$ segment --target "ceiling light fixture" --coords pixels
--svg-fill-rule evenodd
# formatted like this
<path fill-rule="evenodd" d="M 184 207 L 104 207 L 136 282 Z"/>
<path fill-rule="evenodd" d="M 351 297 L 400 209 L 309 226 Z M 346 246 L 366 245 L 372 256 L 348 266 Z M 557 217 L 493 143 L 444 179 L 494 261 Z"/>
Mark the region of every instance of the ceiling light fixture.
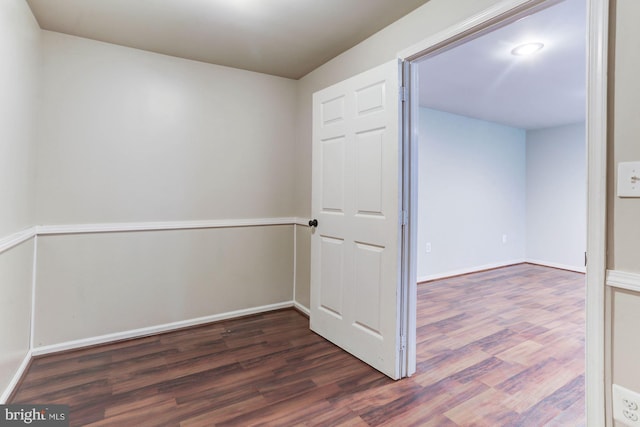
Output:
<path fill-rule="evenodd" d="M 544 47 L 544 44 L 539 42 L 535 42 L 533 43 L 526 43 L 518 46 L 514 48 L 511 52 L 512 55 L 519 56 L 525 56 L 530 55 L 539 51 Z"/>

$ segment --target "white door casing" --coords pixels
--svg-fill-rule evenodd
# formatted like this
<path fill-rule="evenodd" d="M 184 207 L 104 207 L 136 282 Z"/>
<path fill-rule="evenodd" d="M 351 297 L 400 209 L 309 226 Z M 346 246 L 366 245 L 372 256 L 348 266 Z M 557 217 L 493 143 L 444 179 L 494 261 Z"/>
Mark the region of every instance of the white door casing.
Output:
<path fill-rule="evenodd" d="M 587 425 L 600 427 L 613 422 L 606 401 L 606 376 L 611 377 L 610 366 L 605 365 L 608 344 L 605 338 L 605 283 L 607 242 L 607 112 L 609 25 L 610 0 L 586 0 L 588 25 L 587 66 L 587 226 L 586 311 L 586 411 Z M 489 31 L 496 25 L 505 25 L 528 14 L 563 0 L 503 0 L 477 14 L 399 52 L 398 57 L 409 63 L 419 60 L 442 49 L 450 48 L 470 37 Z M 410 107 L 409 120 L 417 115 L 418 101 L 412 99 L 412 93 L 417 90 L 417 80 L 408 78 Z M 415 247 L 417 219 L 413 206 L 410 210 L 408 235 Z M 415 147 L 416 129 L 409 129 L 411 150 L 410 157 L 418 157 Z M 413 249 L 407 261 L 409 268 L 415 269 L 416 253 Z M 416 175 L 410 175 L 406 180 L 412 182 L 417 180 Z M 408 348 L 412 348 L 410 335 Z M 415 173 L 408 169 L 406 173 Z"/>
<path fill-rule="evenodd" d="M 401 378 L 402 354 L 400 328 L 402 198 L 401 161 L 401 110 L 399 105 L 400 65 L 397 59 L 315 93 L 313 99 L 312 213 L 318 224 L 311 237 L 311 291 L 310 326 L 312 330 L 394 379 Z"/>

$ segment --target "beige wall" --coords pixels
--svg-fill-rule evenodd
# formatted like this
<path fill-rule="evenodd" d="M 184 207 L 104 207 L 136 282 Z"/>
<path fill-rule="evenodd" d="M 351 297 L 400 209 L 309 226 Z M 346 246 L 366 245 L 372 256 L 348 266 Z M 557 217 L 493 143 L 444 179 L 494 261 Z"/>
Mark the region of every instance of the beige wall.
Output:
<path fill-rule="evenodd" d="M 618 0 L 616 4 L 615 43 L 615 88 L 613 106 L 615 113 L 613 128 L 614 137 L 613 146 L 613 156 L 614 168 L 620 161 L 640 161 L 640 119 L 638 121 L 640 93 L 640 59 L 638 19 L 640 18 L 640 2 L 633 0 Z M 624 199 L 613 196 L 609 198 L 613 204 L 613 233 L 609 249 L 611 255 L 609 268 L 631 272 L 640 273 L 640 208 L 640 199 Z M 610 177 L 615 181 L 615 170 L 611 170 Z"/>
<path fill-rule="evenodd" d="M 26 3 L 22 0 L 2 0 L 0 4 L 0 241 L 5 237 L 34 225 L 33 204 L 35 171 L 34 166 L 36 135 L 37 100 L 40 77 L 40 31 Z M 0 364 L 0 395 L 2 395 L 29 350 L 33 253 L 33 239 L 0 253 Z"/>
<path fill-rule="evenodd" d="M 7 0 L 0 2 L 0 68 L 0 204 L 0 238 L 33 225 L 33 210 L 35 169 L 34 168 L 36 133 L 37 102 L 40 86 L 41 41 L 39 28 L 24 0 Z"/>
<path fill-rule="evenodd" d="M 45 31 L 43 35 L 44 65 L 41 135 L 37 165 L 37 223 L 44 224 L 117 223 L 287 217 L 292 213 L 295 81 L 287 79 L 181 59 Z M 46 236 L 41 237 L 38 248 L 38 280 L 36 288 L 35 343 L 38 347 L 293 300 L 293 226 L 283 226 Z"/>
<path fill-rule="evenodd" d="M 638 24 L 640 17 L 640 2 L 633 0 L 616 0 L 615 5 L 615 58 L 613 106 L 615 114 L 612 125 L 613 139 L 611 169 L 608 173 L 612 183 L 613 194 L 609 196 L 610 204 L 609 212 L 612 234 L 609 239 L 609 269 L 633 273 L 640 273 L 640 199 L 622 199 L 615 196 L 616 165 L 622 161 L 640 161 L 640 120 L 638 120 L 640 96 L 640 31 Z M 637 364 L 640 359 L 640 343 L 638 332 L 640 325 L 640 294 L 631 291 L 613 290 L 611 299 L 612 323 L 612 374 L 613 382 L 640 393 L 640 369 Z"/>
<path fill-rule="evenodd" d="M 271 76 L 171 57 L 51 32 L 43 31 L 44 81 L 41 132 L 43 136 L 38 150 L 37 221 L 43 224 L 219 219 L 290 216 L 293 209 L 293 151 L 294 143 L 295 81 Z"/>
<path fill-rule="evenodd" d="M 154 221 L 289 216 L 309 217 L 311 201 L 311 95 L 316 91 L 395 57 L 397 52 L 498 2 L 490 0 L 431 0 L 420 8 L 296 82 L 283 79 L 159 55 L 38 30 L 25 2 L 18 0 L 0 1 L 0 187 L 0 202 L 11 209 L 0 209 L 0 238 L 34 224 L 33 197 L 37 193 L 36 219 L 39 224 Z M 293 226 L 232 229 L 50 236 L 39 241 L 37 344 L 52 343 L 283 300 L 291 299 Z M 617 0 L 615 78 L 612 162 L 640 159 L 638 108 L 640 59 L 637 24 L 640 17 L 640 3 L 633 0 Z M 0 363 L 0 391 L 6 385 L 29 346 L 26 312 L 29 308 L 33 242 L 27 242 L 0 254 L 0 284 L 17 301 L 0 307 L 0 354 L 10 355 Z M 640 359 L 640 347 L 636 341 L 640 295 L 617 290 L 612 297 L 613 380 L 640 392 L 636 361 Z M 640 200 L 610 197 L 610 269 L 639 273 Z M 309 229 L 299 226 L 296 238 L 296 300 L 308 307 L 308 285 Z M 44 86 L 41 122 L 36 121 L 40 76 L 40 34 L 44 39 Z M 64 302 L 63 311 L 46 304 L 49 298 Z M 36 129 L 41 129 L 37 156 L 33 144 Z M 208 256 L 217 254 L 227 263 L 219 264 Z M 34 159 L 37 163 L 38 177 L 34 185 Z M 177 280 L 185 280 L 184 290 Z"/>
<path fill-rule="evenodd" d="M 198 230 L 185 230 L 90 234 L 39 237 L 36 293 L 34 346 L 38 347 L 203 317 L 292 300 L 293 256 L 293 226 L 268 226 Z"/>

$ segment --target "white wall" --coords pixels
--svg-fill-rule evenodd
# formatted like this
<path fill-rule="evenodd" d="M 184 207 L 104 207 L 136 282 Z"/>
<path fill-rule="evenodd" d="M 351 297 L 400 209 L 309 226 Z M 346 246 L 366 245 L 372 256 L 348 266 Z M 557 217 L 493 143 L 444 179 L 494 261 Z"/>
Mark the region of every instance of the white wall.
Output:
<path fill-rule="evenodd" d="M 527 131 L 526 158 L 527 181 L 526 188 L 527 210 L 527 237 L 526 254 L 529 261 L 565 268 L 584 271 L 584 253 L 586 249 L 586 155 L 585 122 L 552 128 Z"/>
<path fill-rule="evenodd" d="M 34 225 L 33 203 L 35 174 L 34 163 L 36 136 L 37 99 L 40 85 L 40 54 L 41 50 L 40 31 L 25 1 L 21 0 L 2 0 L 0 6 L 0 243 L 9 236 Z M 29 350 L 31 306 L 31 280 L 33 261 L 33 241 L 31 240 L 0 253 L 0 397 L 4 393 Z"/>
<path fill-rule="evenodd" d="M 536 263 L 584 272 L 584 253 L 586 246 L 586 157 L 585 124 L 581 123 L 545 129 L 525 131 L 443 112 L 422 108 L 420 121 L 418 275 L 421 281 L 527 260 Z M 505 195 L 510 197 L 513 207 L 505 204 Z M 431 243 L 432 253 L 426 253 L 426 242 Z M 507 244 L 501 244 L 502 234 L 507 234 Z M 519 151 L 513 152 L 508 144 L 515 144 Z"/>
<path fill-rule="evenodd" d="M 296 82 L 292 80 L 171 57 L 60 34 L 43 31 L 44 64 L 41 135 L 37 159 L 37 220 L 39 224 L 126 223 L 290 217 L 293 209 L 293 155 Z M 35 347 L 197 318 L 293 300 L 293 226 L 252 226 L 210 229 L 43 236 L 39 240 L 36 294 Z"/>
<path fill-rule="evenodd" d="M 525 177 L 525 130 L 421 107 L 419 123 L 418 252 L 418 277 L 421 281 L 525 261 L 525 220 L 526 216 Z M 431 244 L 431 253 L 426 252 L 427 241 Z"/>

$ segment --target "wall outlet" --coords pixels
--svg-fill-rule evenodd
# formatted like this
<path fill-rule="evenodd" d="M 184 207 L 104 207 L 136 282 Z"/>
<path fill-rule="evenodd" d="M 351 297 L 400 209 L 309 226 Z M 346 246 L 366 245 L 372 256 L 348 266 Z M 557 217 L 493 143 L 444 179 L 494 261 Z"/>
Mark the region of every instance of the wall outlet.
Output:
<path fill-rule="evenodd" d="M 502 237 L 502 243 L 505 244 L 507 243 L 507 234 L 503 234 Z"/>
<path fill-rule="evenodd" d="M 431 243 L 429 242 L 427 243 L 426 244 L 426 253 L 431 253 Z"/>
<path fill-rule="evenodd" d="M 640 427 L 640 393 L 629 390 L 616 384 L 614 384 L 612 388 L 613 402 L 613 418 L 626 426 L 633 427 Z"/>

